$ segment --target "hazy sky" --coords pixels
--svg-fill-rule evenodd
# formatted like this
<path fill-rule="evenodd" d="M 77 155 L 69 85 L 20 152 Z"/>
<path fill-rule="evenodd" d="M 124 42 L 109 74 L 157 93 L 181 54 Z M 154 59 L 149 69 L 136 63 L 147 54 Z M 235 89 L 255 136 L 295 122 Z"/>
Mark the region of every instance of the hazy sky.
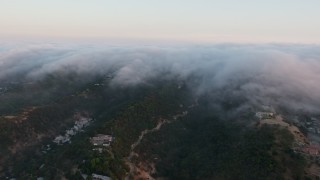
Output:
<path fill-rule="evenodd" d="M 307 43 L 320 43 L 320 0 L 53 0 L 0 0 L 0 38 L 30 37 L 93 38 L 154 39 L 212 42 L 284 42 Z"/>

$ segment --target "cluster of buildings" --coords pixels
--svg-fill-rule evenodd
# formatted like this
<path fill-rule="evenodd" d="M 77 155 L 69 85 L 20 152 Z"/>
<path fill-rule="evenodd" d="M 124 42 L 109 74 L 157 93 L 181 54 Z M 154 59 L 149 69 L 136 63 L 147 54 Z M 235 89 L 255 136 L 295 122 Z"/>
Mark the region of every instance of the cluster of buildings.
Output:
<path fill-rule="evenodd" d="M 73 127 L 71 129 L 67 130 L 66 131 L 65 135 L 60 135 L 56 137 L 53 141 L 55 143 L 59 145 L 61 145 L 67 143 L 71 143 L 71 137 L 77 134 L 78 132 L 83 131 L 82 129 L 90 124 L 92 120 L 91 118 L 83 117 L 79 117 L 79 118 L 75 123 Z"/>

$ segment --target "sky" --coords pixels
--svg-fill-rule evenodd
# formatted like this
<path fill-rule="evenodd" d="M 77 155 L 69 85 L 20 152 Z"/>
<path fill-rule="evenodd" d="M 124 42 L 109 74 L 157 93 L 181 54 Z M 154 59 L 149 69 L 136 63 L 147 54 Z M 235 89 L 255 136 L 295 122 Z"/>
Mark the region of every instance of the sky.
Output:
<path fill-rule="evenodd" d="M 298 43 L 320 43 L 320 0 L 217 0 L 111 0 L 30 0 L 26 1 L 16 0 L 0 0 L 0 38 L 5 39 L 26 37 L 31 38 L 54 38 L 115 39 L 162 40 L 204 42 L 263 42 Z"/>

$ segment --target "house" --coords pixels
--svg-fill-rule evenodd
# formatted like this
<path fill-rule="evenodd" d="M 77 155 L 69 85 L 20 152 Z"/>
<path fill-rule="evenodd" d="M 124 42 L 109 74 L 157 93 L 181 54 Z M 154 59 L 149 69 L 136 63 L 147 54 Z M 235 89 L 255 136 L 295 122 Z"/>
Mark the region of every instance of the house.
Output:
<path fill-rule="evenodd" d="M 107 147 L 111 145 L 109 144 L 113 141 L 113 137 L 111 135 L 107 135 L 99 134 L 96 136 L 91 138 L 91 140 L 90 140 L 93 145 L 96 146 L 101 145 Z"/>
<path fill-rule="evenodd" d="M 92 179 L 95 180 L 111 180 L 111 178 L 107 176 L 100 175 L 96 174 L 93 173 L 92 175 Z"/>
<path fill-rule="evenodd" d="M 257 117 L 261 120 L 262 119 L 268 119 L 276 117 L 275 116 L 275 114 L 271 112 L 258 112 L 254 115 Z"/>
<path fill-rule="evenodd" d="M 67 143 L 71 143 L 71 137 L 75 135 L 79 132 L 81 132 L 83 128 L 88 126 L 92 120 L 92 118 L 88 118 L 79 116 L 80 115 L 75 115 L 79 120 L 76 121 L 74 125 L 71 129 L 65 131 L 65 135 L 64 136 L 60 135 L 56 137 L 53 141 L 55 143 L 59 145 L 61 145 Z"/>

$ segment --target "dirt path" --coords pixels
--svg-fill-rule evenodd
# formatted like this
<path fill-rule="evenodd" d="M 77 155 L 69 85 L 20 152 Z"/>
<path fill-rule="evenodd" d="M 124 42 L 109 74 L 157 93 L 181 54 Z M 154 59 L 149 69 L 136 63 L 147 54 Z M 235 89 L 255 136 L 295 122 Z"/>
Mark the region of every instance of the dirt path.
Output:
<path fill-rule="evenodd" d="M 146 135 L 153 132 L 158 131 L 164 124 L 169 123 L 169 121 L 161 119 L 156 126 L 152 129 L 147 129 L 141 132 L 140 136 L 139 136 L 138 140 L 131 145 L 131 151 L 128 157 L 127 158 L 126 162 L 129 167 L 130 170 L 128 175 L 127 175 L 125 179 L 128 180 L 131 178 L 129 177 L 134 175 L 134 172 L 136 172 L 140 171 L 138 167 L 133 163 L 132 164 L 132 159 L 136 154 L 134 151 L 135 148 L 140 144 L 142 140 L 145 136 Z M 143 173 L 144 179 L 153 179 L 150 174 L 146 173 Z"/>
<path fill-rule="evenodd" d="M 150 175 L 150 172 L 146 172 L 146 171 L 138 167 L 132 162 L 132 158 L 138 154 L 134 152 L 134 150 L 141 142 L 145 136 L 146 135 L 150 133 L 155 132 L 161 129 L 161 127 L 165 124 L 167 124 L 173 122 L 165 119 L 160 119 L 157 124 L 153 129 L 147 129 L 141 132 L 140 136 L 139 137 L 136 142 L 134 142 L 131 146 L 131 151 L 129 155 L 126 159 L 126 163 L 129 167 L 130 170 L 128 174 L 125 178 L 125 180 L 129 180 L 131 178 L 129 177 L 134 177 L 136 172 L 139 172 L 140 176 L 136 179 L 147 179 L 151 180 L 155 179 Z M 189 112 L 185 111 L 172 117 L 173 121 L 179 118 L 187 115 L 188 113 Z M 132 178 L 135 179 L 137 178 Z"/>

